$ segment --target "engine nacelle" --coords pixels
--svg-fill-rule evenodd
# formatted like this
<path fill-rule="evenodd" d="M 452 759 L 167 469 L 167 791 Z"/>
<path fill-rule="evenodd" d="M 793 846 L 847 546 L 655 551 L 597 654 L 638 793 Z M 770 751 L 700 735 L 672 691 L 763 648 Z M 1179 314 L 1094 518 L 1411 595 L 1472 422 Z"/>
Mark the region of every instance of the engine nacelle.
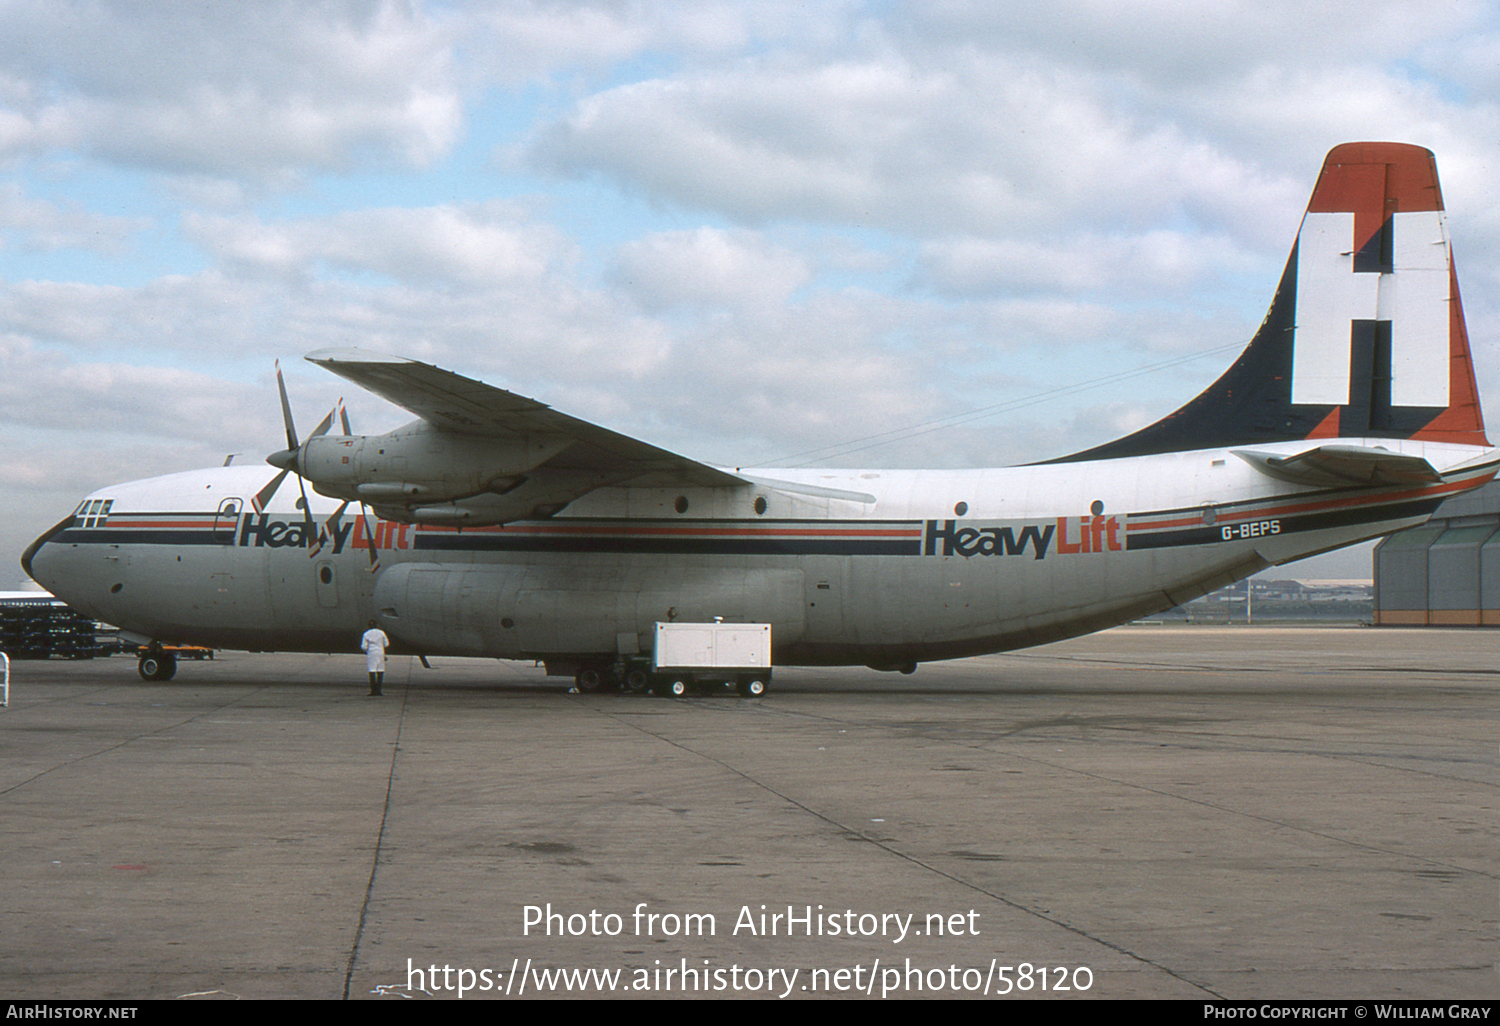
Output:
<path fill-rule="evenodd" d="M 424 496 L 406 496 L 397 501 L 366 499 L 381 518 L 400 522 L 456 526 L 489 526 L 530 519 L 544 519 L 553 515 L 578 497 L 612 481 L 611 475 L 578 471 L 558 471 L 543 467 L 517 480 L 513 487 L 502 490 L 498 488 L 454 501 L 444 502 Z"/>
<path fill-rule="evenodd" d="M 338 499 L 376 503 L 383 507 L 440 504 L 488 492 L 504 493 L 520 484 L 527 473 L 573 443 L 570 438 L 538 434 L 498 438 L 460 434 L 439 430 L 423 420 L 385 434 L 370 436 L 321 436 L 308 439 L 296 452 L 294 469 L 319 493 Z"/>

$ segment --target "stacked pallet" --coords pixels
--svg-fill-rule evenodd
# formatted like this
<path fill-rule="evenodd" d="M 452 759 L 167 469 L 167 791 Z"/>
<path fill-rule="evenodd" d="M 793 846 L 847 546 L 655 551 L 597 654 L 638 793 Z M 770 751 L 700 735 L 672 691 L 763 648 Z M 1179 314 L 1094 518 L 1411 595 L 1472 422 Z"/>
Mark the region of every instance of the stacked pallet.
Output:
<path fill-rule="evenodd" d="M 46 596 L 0 600 L 0 650 L 14 659 L 40 659 L 54 657 L 73 659 L 87 659 L 106 654 L 115 649 L 114 645 L 101 638 L 97 622 L 73 610 L 57 600 Z"/>

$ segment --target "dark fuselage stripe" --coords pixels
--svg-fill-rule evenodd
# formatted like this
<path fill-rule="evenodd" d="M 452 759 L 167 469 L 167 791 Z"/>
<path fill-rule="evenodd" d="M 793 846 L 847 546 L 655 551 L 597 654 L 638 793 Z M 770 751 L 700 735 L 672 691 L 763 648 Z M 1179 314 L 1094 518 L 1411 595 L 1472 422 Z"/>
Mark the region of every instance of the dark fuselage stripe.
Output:
<path fill-rule="evenodd" d="M 468 534 L 432 535 L 420 532 L 413 537 L 412 549 L 419 551 L 517 552 L 583 552 L 760 555 L 920 555 L 922 537 L 896 539 L 823 537 L 804 538 L 679 535 L 666 537 L 634 535 L 621 536 L 613 533 L 552 535 L 532 534 L 505 536 Z"/>
<path fill-rule="evenodd" d="M 797 556 L 915 556 L 923 554 L 923 532 L 941 521 L 888 522 L 876 528 L 854 522 L 799 527 L 719 526 L 700 522 L 692 526 L 629 526 L 612 521 L 570 524 L 528 524 L 505 529 L 444 530 L 420 529 L 402 533 L 409 543 L 399 548 L 416 552 L 577 553 Z M 1203 524 L 1202 513 L 1157 520 L 1162 514 L 1129 514 L 1122 547 L 1130 550 L 1197 545 L 1245 539 L 1246 533 L 1225 531 L 1254 522 L 1276 520 L 1275 534 L 1301 532 L 1404 519 L 1432 512 L 1450 491 L 1440 487 L 1417 492 L 1418 497 L 1392 502 L 1413 492 L 1381 496 L 1378 501 L 1340 500 L 1315 503 L 1288 503 L 1285 498 L 1256 510 L 1238 510 L 1233 517 L 1220 516 L 1215 524 Z M 248 542 L 259 537 L 230 525 L 162 528 L 164 522 L 180 524 L 183 514 L 136 514 L 98 526 L 66 528 L 50 539 L 65 544 L 262 547 Z M 1036 520 L 995 522 L 1011 529 L 1045 528 L 1069 517 L 1052 521 Z M 377 531 L 378 548 L 392 548 L 379 540 L 383 532 Z M 308 548 L 299 541 L 283 547 Z M 300 529 L 301 521 L 287 521 Z"/>
<path fill-rule="evenodd" d="M 1431 514 L 1444 499 L 1443 495 L 1409 502 L 1353 509 L 1337 509 L 1311 513 L 1265 517 L 1276 522 L 1275 534 L 1295 533 L 1352 526 L 1363 523 L 1404 519 Z M 1154 531 L 1150 533 L 1129 533 L 1128 548 L 1132 550 L 1205 544 L 1214 542 L 1244 539 L 1239 529 L 1245 518 L 1237 518 L 1231 523 L 1223 523 L 1210 526 L 1199 524 L 1187 529 Z M 1225 538 L 1225 530 L 1236 532 Z"/>

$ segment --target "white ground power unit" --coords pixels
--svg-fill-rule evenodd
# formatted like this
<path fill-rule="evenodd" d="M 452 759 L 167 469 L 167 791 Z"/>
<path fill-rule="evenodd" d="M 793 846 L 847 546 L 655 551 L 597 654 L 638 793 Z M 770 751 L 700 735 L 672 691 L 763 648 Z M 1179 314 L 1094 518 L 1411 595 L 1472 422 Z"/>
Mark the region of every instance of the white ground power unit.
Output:
<path fill-rule="evenodd" d="M 650 671 L 652 688 L 662 694 L 679 697 L 695 687 L 716 684 L 734 687 L 743 695 L 753 697 L 764 693 L 771 677 L 771 627 L 763 623 L 677 623 L 657 622 L 654 626 Z"/>

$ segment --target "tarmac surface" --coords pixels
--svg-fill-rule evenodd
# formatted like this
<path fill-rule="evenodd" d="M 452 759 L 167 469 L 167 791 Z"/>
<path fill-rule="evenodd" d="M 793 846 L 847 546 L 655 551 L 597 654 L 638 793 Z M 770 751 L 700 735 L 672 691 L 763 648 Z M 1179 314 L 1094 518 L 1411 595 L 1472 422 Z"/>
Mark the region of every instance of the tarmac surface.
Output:
<path fill-rule="evenodd" d="M 1135 626 L 1024 652 L 923 666 L 910 678 L 860 669 L 781 669 L 765 698 L 579 695 L 527 665 L 468 660 L 392 661 L 384 699 L 367 698 L 361 657 L 224 654 L 211 663 L 183 663 L 173 682 L 144 684 L 126 659 L 13 663 L 10 706 L 0 711 L 1 998 L 449 998 L 593 996 L 955 996 L 1156 998 L 1497 999 L 1496 815 L 1500 633 L 1472 630 Z"/>

